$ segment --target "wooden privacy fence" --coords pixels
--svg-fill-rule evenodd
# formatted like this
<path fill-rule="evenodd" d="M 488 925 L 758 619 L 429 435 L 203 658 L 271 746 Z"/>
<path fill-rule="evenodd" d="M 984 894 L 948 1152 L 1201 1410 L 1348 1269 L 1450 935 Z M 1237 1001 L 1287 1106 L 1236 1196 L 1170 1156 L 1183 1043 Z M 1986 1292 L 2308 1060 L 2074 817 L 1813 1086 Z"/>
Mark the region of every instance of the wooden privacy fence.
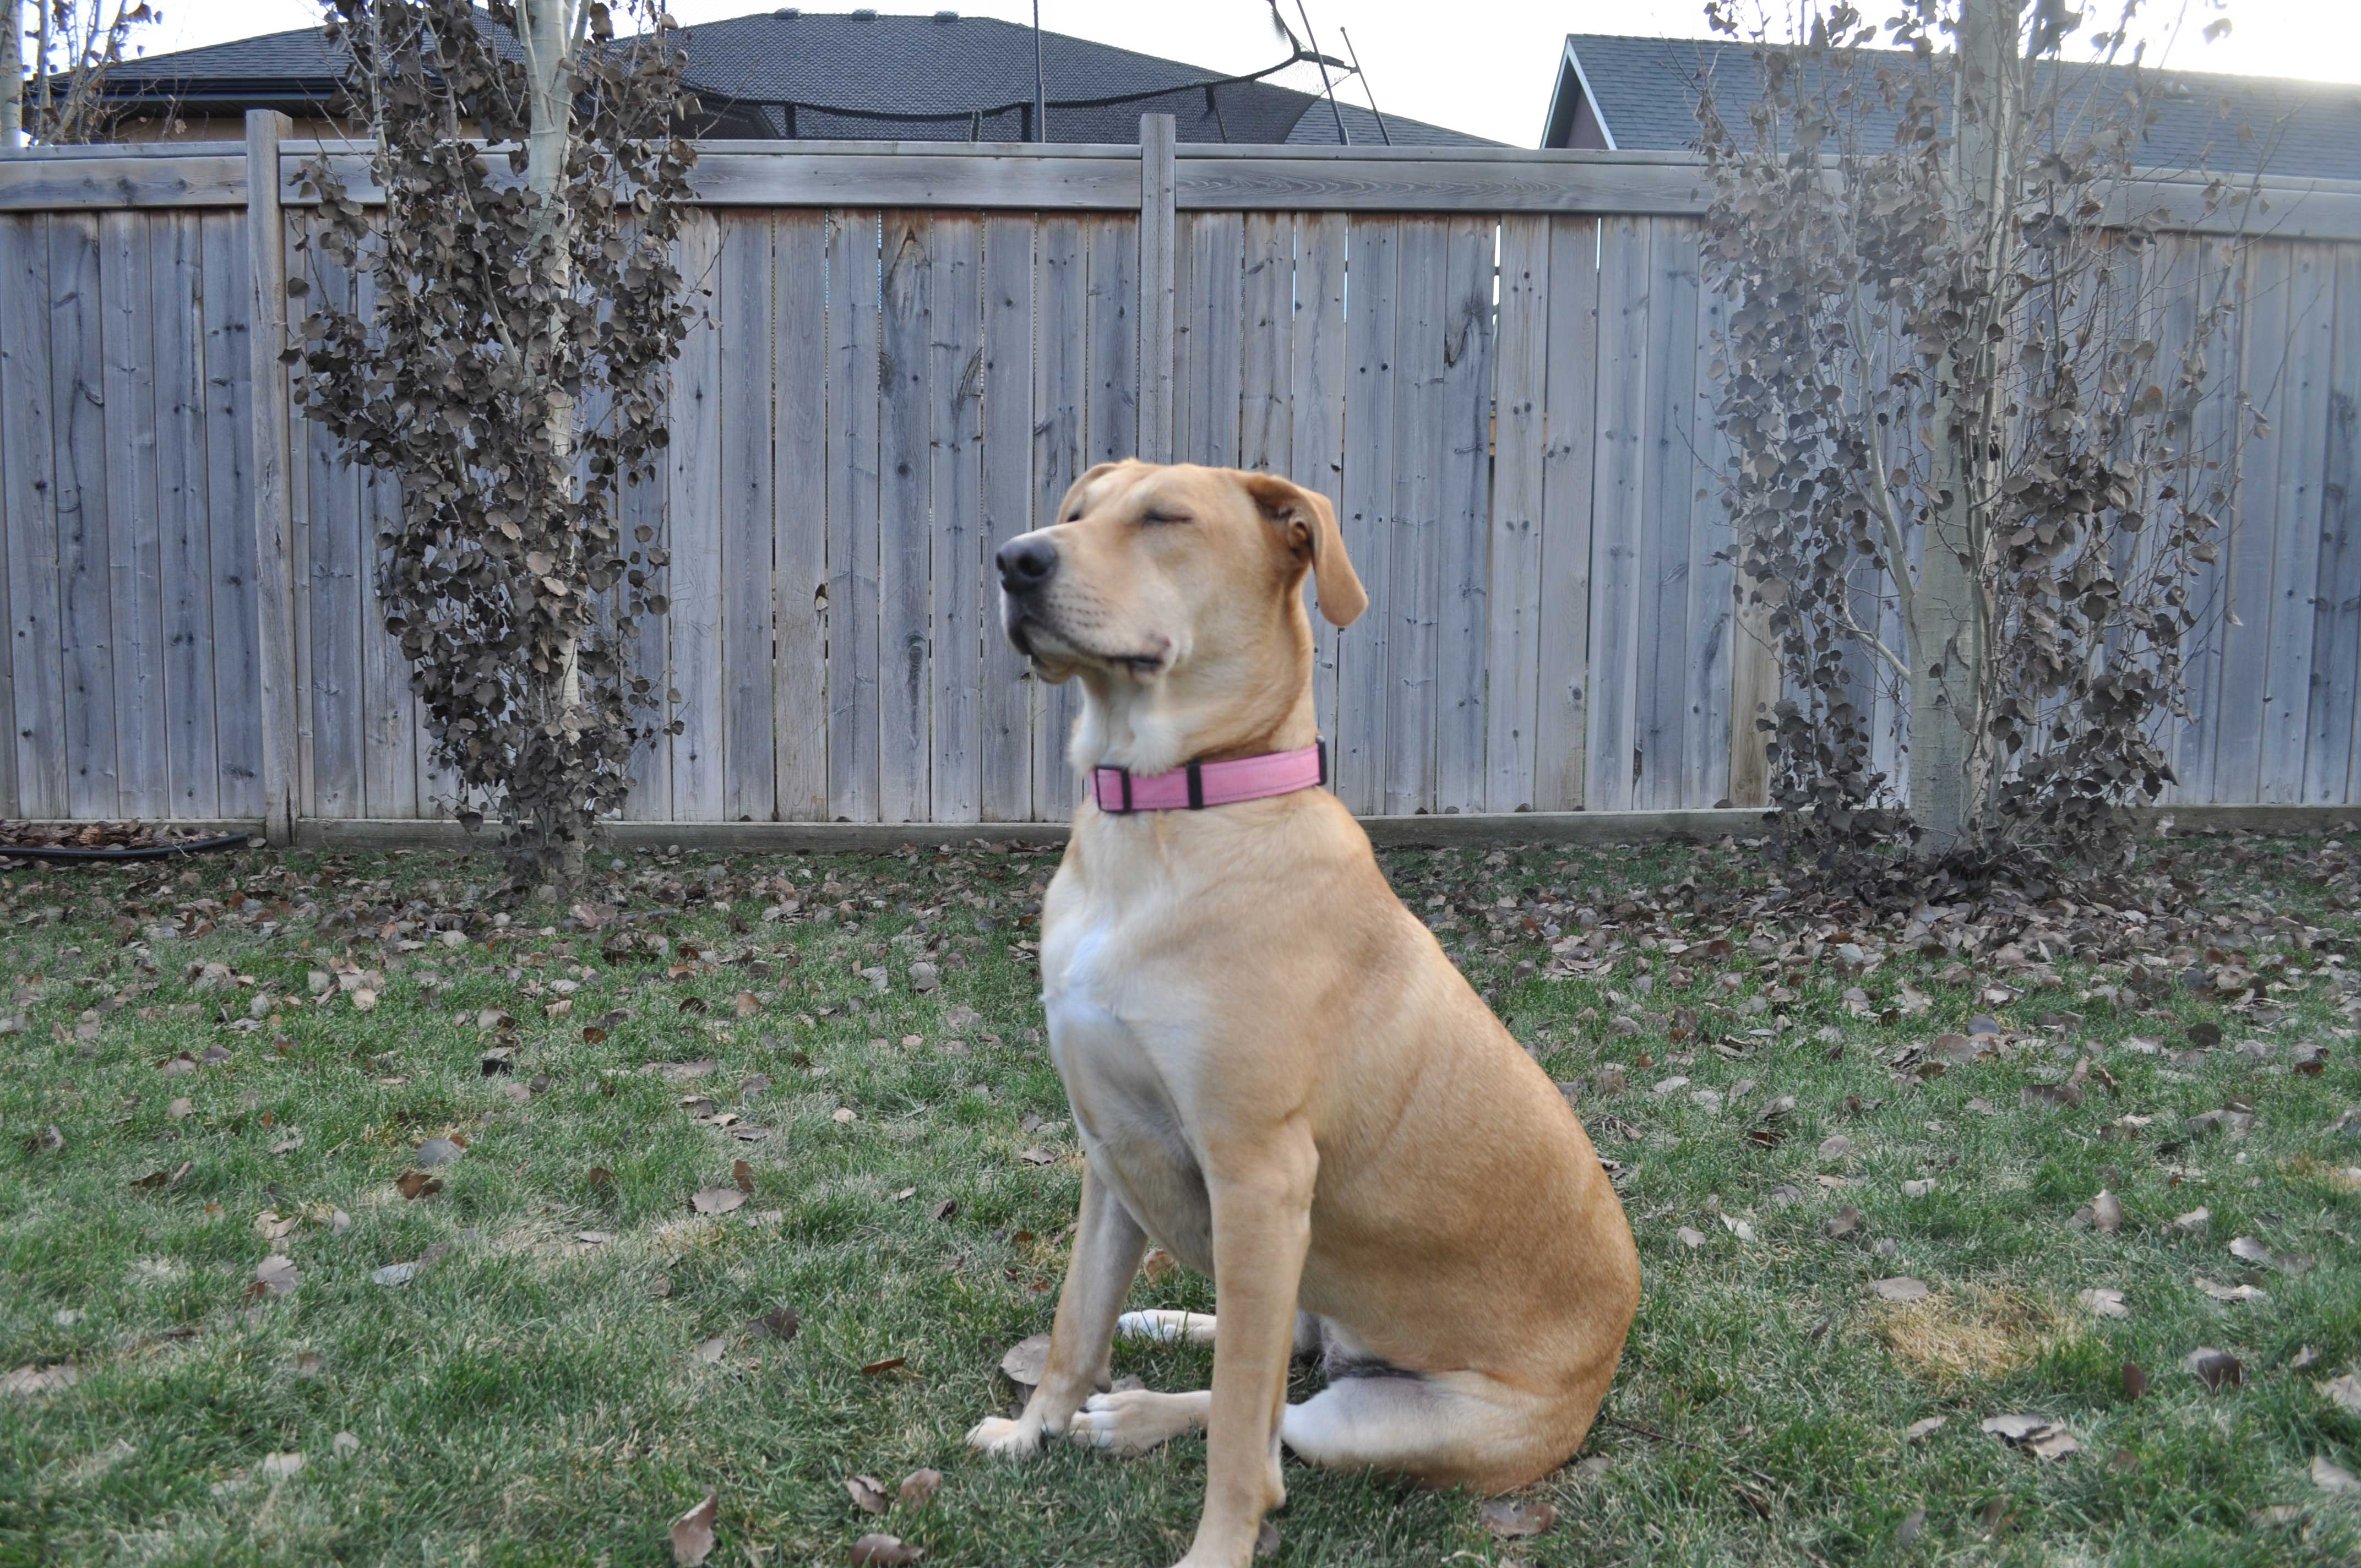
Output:
<path fill-rule="evenodd" d="M 1062 819 L 1075 793 L 1061 754 L 1072 695 L 1032 683 L 999 635 L 992 550 L 1042 521 L 1083 467 L 1129 454 L 1281 471 L 1334 499 L 1372 606 L 1352 629 L 1322 632 L 1318 696 L 1340 795 L 1363 815 L 1666 810 L 1760 803 L 1764 766 L 1751 718 L 1778 686 L 1766 649 L 1736 617 L 1706 365 L 1723 302 L 1699 285 L 1697 166 L 1661 155 L 1173 147 L 1169 120 L 1150 117 L 1139 147 L 1031 148 L 800 143 L 711 145 L 681 247 L 710 305 L 676 368 L 668 471 L 623 502 L 669 544 L 671 609 L 636 650 L 682 727 L 638 755 L 628 817 L 653 822 L 1013 822 Z M 293 184 L 313 145 L 279 144 L 275 116 L 257 115 L 247 147 L 74 149 L 0 161 L 0 478 L 8 637 L 0 673 L 0 815 L 51 818 L 421 818 L 449 813 L 396 645 L 378 624 L 372 539 L 393 491 L 289 410 L 277 349 L 286 265 L 355 300 L 369 287 L 292 249 L 313 219 Z M 2312 183 L 2276 191 L 2235 354 L 2271 431 L 2246 453 L 2243 522 L 2208 588 L 2229 609 L 2194 659 L 2196 719 L 2174 739 L 2189 802 L 2360 804 L 2361 546 L 2352 515 L 2361 370 L 2361 188 Z M 2166 251 L 2194 258 L 2224 225 L 2196 215 Z M 2149 196 L 2194 204 L 2194 187 L 2159 180 Z"/>

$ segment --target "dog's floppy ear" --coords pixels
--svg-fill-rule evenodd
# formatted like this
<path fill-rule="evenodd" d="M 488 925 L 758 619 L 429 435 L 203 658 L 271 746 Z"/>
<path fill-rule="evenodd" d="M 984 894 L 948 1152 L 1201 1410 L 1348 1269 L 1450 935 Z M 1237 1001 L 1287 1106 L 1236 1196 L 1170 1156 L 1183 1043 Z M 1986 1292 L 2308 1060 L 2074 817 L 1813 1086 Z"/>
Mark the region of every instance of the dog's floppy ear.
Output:
<path fill-rule="evenodd" d="M 1259 510 L 1274 522 L 1288 529 L 1291 545 L 1310 555 L 1319 606 L 1324 619 L 1340 629 L 1352 623 L 1367 607 L 1367 595 L 1346 554 L 1333 506 L 1325 498 L 1279 476 L 1248 472 L 1241 476 L 1244 487 Z"/>

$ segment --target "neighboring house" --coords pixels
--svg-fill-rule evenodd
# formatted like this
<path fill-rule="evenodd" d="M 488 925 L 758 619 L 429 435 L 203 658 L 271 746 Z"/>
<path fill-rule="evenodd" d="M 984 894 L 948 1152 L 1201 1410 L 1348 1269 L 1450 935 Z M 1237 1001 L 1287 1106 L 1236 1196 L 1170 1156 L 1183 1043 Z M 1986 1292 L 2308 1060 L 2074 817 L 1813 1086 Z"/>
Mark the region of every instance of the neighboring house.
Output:
<path fill-rule="evenodd" d="M 2361 86 L 2163 70 L 2148 73 L 2157 118 L 2146 137 L 2142 162 L 2160 169 L 2252 172 L 2260 161 L 2280 176 L 2361 180 Z M 1696 143 L 1697 83 L 1708 76 L 1731 124 L 1758 95 L 1759 76 L 1748 44 L 1730 41 L 1571 34 L 1566 40 L 1541 142 L 1543 148 L 1677 150 Z M 2132 75 L 2127 68 L 2066 63 L 2069 88 L 2117 101 Z M 1897 51 L 1862 51 L 1872 58 L 1903 60 Z"/>
<path fill-rule="evenodd" d="M 710 115 L 708 135 L 763 138 L 1026 141 L 1034 139 L 1035 35 L 1027 27 L 944 11 L 927 16 L 804 13 L 793 7 L 683 27 L 689 83 Z M 1040 36 L 1049 142 L 1135 142 L 1142 113 L 1171 113 L 1181 141 L 1336 145 L 1337 119 L 1324 97 L 1054 33 Z M 299 136 L 348 131 L 338 59 L 313 28 L 137 59 L 110 72 L 108 93 L 121 104 L 125 139 L 237 139 L 247 109 L 275 108 L 297 120 Z M 1339 96 L 1336 101 L 1349 141 L 1360 145 L 1493 145 L 1479 137 L 1389 115 L 1383 119 Z"/>

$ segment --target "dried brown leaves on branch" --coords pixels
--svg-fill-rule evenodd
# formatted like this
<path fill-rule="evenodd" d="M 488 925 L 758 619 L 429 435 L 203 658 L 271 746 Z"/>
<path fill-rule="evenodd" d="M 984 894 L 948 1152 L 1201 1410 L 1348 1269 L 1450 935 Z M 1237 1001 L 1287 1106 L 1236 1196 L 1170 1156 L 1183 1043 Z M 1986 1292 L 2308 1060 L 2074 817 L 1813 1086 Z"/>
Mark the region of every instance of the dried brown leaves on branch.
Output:
<path fill-rule="evenodd" d="M 17 148 L 27 138 L 43 147 L 89 143 L 116 138 L 126 120 L 153 111 L 109 92 L 109 78 L 115 68 L 138 52 L 134 41 L 163 18 L 149 0 L 36 0 L 28 27 L 22 0 L 6 0 L 10 30 L 0 37 L 0 149 Z"/>
<path fill-rule="evenodd" d="M 1731 305 L 1713 358 L 1741 601 L 1752 605 L 1781 660 L 1784 694 L 1766 717 L 1775 820 L 1787 850 L 1840 879 L 1941 871 L 1973 881 L 1999 864 L 2105 861 L 2124 846 L 2126 804 L 2154 798 L 2173 775 L 2158 728 L 2183 707 L 2183 649 L 2215 607 L 2197 587 L 2231 518 L 2239 427 L 2224 333 L 2235 301 L 2236 242 L 2170 236 L 2132 199 L 2156 79 L 2134 67 L 2120 98 L 2059 61 L 2073 27 L 2004 0 L 1916 0 L 1881 26 L 1842 3 L 1818 13 L 1805 41 L 1781 44 L 1752 31 L 1760 97 L 1702 82 L 1700 115 L 1711 199 L 1703 244 L 1705 278 Z M 1718 28 L 1737 37 L 1736 6 L 1711 5 Z M 2209 211 L 2235 195 L 2217 181 L 2204 192 Z M 2122 43 L 2119 31 L 2095 37 L 2103 59 Z M 1960 31 L 1971 16 L 1997 32 Z"/>
<path fill-rule="evenodd" d="M 567 0 L 335 0 L 333 31 L 352 56 L 348 92 L 371 137 L 364 192 L 352 165 L 322 157 L 302 176 L 320 205 L 290 289 L 311 302 L 293 361 L 305 411 L 338 435 L 350 457 L 391 481 L 375 564 L 386 622 L 412 665 L 437 762 L 459 778 L 463 821 L 499 820 L 513 850 L 545 872 L 577 873 L 586 840 L 623 801 L 631 748 L 655 725 L 662 695 L 625 663 L 642 616 L 664 614 L 664 550 L 652 525 L 622 526 L 623 489 L 655 479 L 665 444 L 668 373 L 691 317 L 673 249 L 695 152 L 682 129 L 699 111 L 681 87 L 682 50 L 659 16 L 638 36 L 620 38 L 607 5 Z"/>

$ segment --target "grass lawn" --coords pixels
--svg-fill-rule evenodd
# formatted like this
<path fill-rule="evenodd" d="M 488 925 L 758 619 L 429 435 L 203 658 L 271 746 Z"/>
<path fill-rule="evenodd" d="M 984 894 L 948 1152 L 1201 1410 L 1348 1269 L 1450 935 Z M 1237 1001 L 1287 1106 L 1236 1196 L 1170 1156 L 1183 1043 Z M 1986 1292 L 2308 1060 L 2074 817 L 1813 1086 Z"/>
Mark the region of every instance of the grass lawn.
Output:
<path fill-rule="evenodd" d="M 1049 1324 L 1082 1167 L 1046 1051 L 1027 944 L 1051 856 L 976 850 L 865 858 L 628 855 L 577 912 L 499 903 L 488 860 L 246 854 L 159 869 L 12 872 L 0 883 L 0 1563 L 667 1563 L 669 1521 L 717 1491 L 719 1563 L 842 1563 L 864 1531 L 890 1530 L 941 1563 L 1165 1565 L 1186 1548 L 1203 1482 L 1202 1438 L 1132 1461 L 1059 1446 L 1021 1469 L 968 1455 L 961 1433 L 1014 1399 L 1001 1354 Z M 2272 1563 L 2361 1562 L 2361 1497 L 2332 1489 L 2361 1459 L 2361 1071 L 2356 1044 L 2356 845 L 2194 839 L 2169 847 L 2129 916 L 2044 903 L 1991 923 L 1806 916 L 1766 905 L 1758 849 L 1390 852 L 1388 873 L 1577 1102 L 1618 1179 L 1642 1255 L 1646 1293 L 1618 1383 L 1582 1460 L 1534 1489 L 1557 1521 L 1538 1537 L 1496 1539 L 1470 1499 L 1290 1465 L 1280 1564 L 1978 1563 Z M 1115 1370 L 1162 1388 L 1202 1386 L 1209 1350 L 1120 1346 Z M 933 1502 L 872 1518 L 844 1482 L 941 1471 Z M 1213 1308 L 1210 1283 L 1152 1261 L 1133 1304 Z M 2012 1447 L 1980 1426 L 2015 1413 L 2063 1431 Z M 2185 1363 L 2203 1346 L 2237 1358 L 2212 1389 Z"/>

